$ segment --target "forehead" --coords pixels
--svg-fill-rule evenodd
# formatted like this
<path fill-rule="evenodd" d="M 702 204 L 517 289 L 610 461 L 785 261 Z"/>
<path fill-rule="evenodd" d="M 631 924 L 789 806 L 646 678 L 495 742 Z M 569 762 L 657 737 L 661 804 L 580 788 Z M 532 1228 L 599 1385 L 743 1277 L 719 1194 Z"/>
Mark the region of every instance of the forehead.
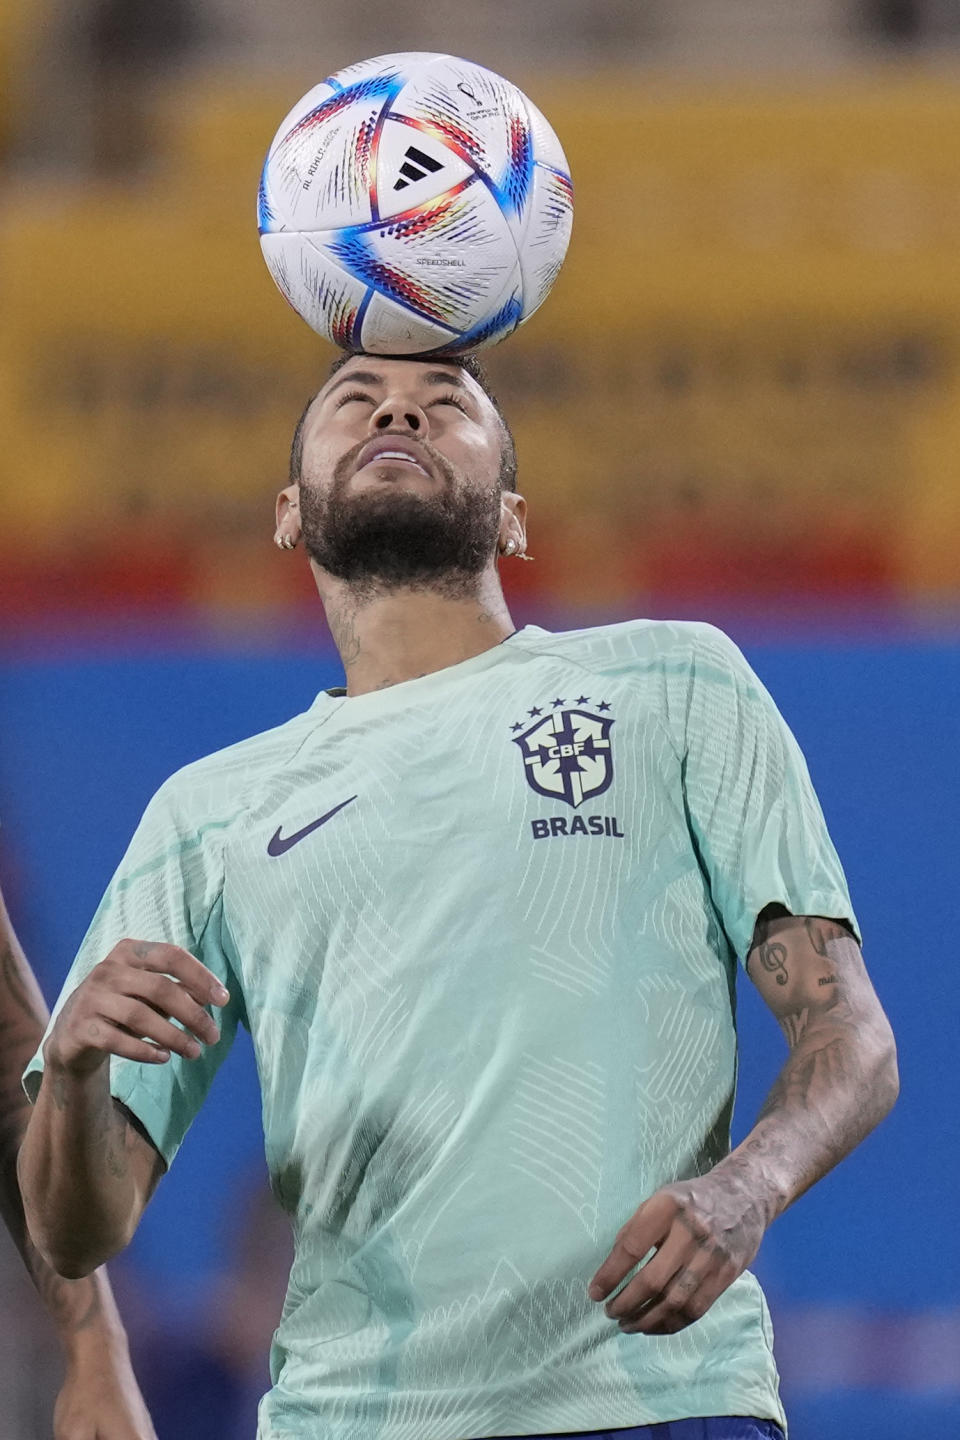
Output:
<path fill-rule="evenodd" d="M 359 355 L 352 358 L 335 373 L 318 392 L 315 402 L 317 409 L 321 408 L 325 399 L 351 384 L 360 385 L 384 396 L 395 390 L 429 393 L 444 388 L 454 388 L 472 396 L 482 406 L 490 404 L 488 397 L 475 379 L 460 367 L 440 359 L 412 360 Z"/>

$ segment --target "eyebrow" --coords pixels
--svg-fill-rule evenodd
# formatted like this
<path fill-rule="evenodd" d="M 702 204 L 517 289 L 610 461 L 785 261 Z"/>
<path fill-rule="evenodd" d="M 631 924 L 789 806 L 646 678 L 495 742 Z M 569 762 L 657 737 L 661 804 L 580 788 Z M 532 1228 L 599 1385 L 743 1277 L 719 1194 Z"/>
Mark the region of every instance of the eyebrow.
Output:
<path fill-rule="evenodd" d="M 381 374 L 371 371 L 357 370 L 338 377 L 326 392 L 329 397 L 339 386 L 350 383 L 371 386 L 379 386 L 385 383 L 384 378 Z M 432 370 L 422 377 L 424 384 L 436 386 L 451 386 L 466 390 L 466 387 L 460 375 L 454 370 Z"/>

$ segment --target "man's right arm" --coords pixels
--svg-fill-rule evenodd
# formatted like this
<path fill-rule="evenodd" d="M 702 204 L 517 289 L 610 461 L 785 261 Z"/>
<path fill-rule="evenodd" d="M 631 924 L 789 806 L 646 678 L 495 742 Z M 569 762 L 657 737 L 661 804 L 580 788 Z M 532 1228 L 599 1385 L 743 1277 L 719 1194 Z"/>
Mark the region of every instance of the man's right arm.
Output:
<path fill-rule="evenodd" d="M 28 1226 L 36 1248 L 59 1274 L 72 1278 L 87 1275 L 128 1244 L 165 1166 L 161 1156 L 110 1092 L 110 1055 L 150 1064 L 167 1064 L 173 1051 L 190 1060 L 201 1055 L 201 1044 L 216 1044 L 220 1031 L 203 1006 L 222 1006 L 229 996 L 215 976 L 193 956 L 176 946 L 123 939 L 88 975 L 64 1003 L 44 1046 L 44 1076 L 19 1154 L 18 1173 Z"/>
<path fill-rule="evenodd" d="M 89 1274 L 128 1244 L 165 1167 L 155 1147 L 136 1131 L 123 1107 L 109 1094 L 109 1070 L 106 1064 L 87 1076 L 76 1076 L 48 1061 L 18 1161 L 18 1174 L 28 1225 L 34 1244 L 54 1270 L 68 1279 Z"/>

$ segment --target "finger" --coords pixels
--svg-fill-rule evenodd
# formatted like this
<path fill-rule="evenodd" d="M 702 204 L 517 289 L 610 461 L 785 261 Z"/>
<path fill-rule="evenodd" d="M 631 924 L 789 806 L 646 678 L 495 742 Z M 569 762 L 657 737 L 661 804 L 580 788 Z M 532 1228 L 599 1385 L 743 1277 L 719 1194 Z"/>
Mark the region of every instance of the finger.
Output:
<path fill-rule="evenodd" d="M 136 995 L 160 1014 L 178 1020 L 203 1043 L 214 1044 L 219 1040 L 220 1032 L 215 1022 L 208 1014 L 190 995 L 183 984 L 167 976 L 144 971 L 131 970 L 127 993 Z"/>
<path fill-rule="evenodd" d="M 127 995 L 104 995 L 100 1007 L 100 1015 L 138 1040 L 149 1040 L 163 1049 L 177 1053 L 188 1059 L 197 1059 L 202 1052 L 202 1047 L 196 1039 L 165 1019 L 148 1005 Z M 95 1018 L 91 1023 L 91 1030 L 100 1022 Z"/>
<path fill-rule="evenodd" d="M 118 1038 L 111 1052 L 121 1058 L 132 1060 L 138 1063 L 161 1064 L 168 1062 L 172 1055 L 168 1049 L 140 1039 L 134 1036 L 126 1036 L 122 1031 L 118 1031 Z"/>
<path fill-rule="evenodd" d="M 225 1005 L 230 995 L 215 975 L 195 957 L 180 947 L 160 942 L 125 940 L 116 948 L 127 962 L 139 968 L 169 975 L 180 981 L 199 1004 Z"/>
<path fill-rule="evenodd" d="M 674 1224 L 668 1236 L 654 1256 L 643 1265 L 638 1272 L 620 1292 L 606 1303 L 605 1310 L 610 1318 L 621 1320 L 635 1318 L 643 1308 L 662 1300 L 675 1275 L 696 1256 L 696 1249 L 687 1230 Z"/>
<path fill-rule="evenodd" d="M 621 1282 L 628 1272 L 665 1239 L 676 1211 L 676 1201 L 671 1195 L 657 1194 L 642 1204 L 628 1222 L 622 1228 L 609 1255 L 594 1275 L 588 1286 L 588 1295 L 595 1300 L 604 1299 Z"/>
<path fill-rule="evenodd" d="M 148 1042 L 128 1033 L 105 1018 L 101 1017 L 89 1023 L 87 1042 L 90 1048 L 97 1049 L 109 1055 L 113 1055 L 143 1063 L 165 1064 L 170 1058 L 170 1051 L 164 1047 Z"/>
<path fill-rule="evenodd" d="M 727 1262 L 716 1261 L 705 1264 L 702 1260 L 687 1267 L 678 1272 L 663 1299 L 650 1307 L 636 1319 L 622 1324 L 621 1329 L 626 1333 L 641 1333 L 653 1335 L 674 1334 L 699 1320 L 738 1274 L 736 1268 Z"/>

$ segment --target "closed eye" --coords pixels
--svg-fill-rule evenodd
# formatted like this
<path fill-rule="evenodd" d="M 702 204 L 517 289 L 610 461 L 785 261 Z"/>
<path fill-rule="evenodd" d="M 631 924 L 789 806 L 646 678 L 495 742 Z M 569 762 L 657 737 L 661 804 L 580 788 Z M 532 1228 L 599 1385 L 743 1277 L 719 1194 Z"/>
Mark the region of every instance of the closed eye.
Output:
<path fill-rule="evenodd" d="M 373 397 L 366 392 L 358 391 L 348 391 L 339 398 L 336 404 L 335 408 L 339 409 L 346 404 L 352 401 L 359 401 L 368 403 L 375 405 L 376 403 Z"/>
<path fill-rule="evenodd" d="M 449 404 L 454 406 L 463 413 L 467 413 L 466 407 L 460 398 L 454 393 L 438 396 L 434 401 L 430 402 L 431 406 L 441 404 Z"/>

